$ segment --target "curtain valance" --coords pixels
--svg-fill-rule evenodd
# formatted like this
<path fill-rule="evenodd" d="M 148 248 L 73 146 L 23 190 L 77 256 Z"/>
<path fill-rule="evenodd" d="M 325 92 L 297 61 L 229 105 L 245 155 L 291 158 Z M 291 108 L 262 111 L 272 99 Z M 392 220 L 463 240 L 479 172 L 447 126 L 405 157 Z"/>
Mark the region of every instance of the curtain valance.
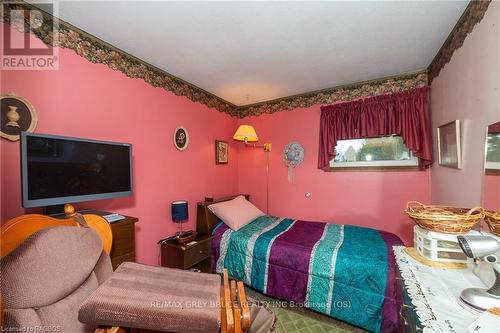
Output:
<path fill-rule="evenodd" d="M 433 163 L 429 115 L 429 87 L 424 87 L 406 91 L 367 98 L 350 102 L 340 103 L 321 107 L 318 169 L 329 170 L 330 161 L 335 157 L 335 147 L 338 140 L 366 138 L 390 135 L 397 135 L 402 137 L 406 146 L 411 150 L 414 156 L 419 158 L 421 169 L 427 168 Z"/>

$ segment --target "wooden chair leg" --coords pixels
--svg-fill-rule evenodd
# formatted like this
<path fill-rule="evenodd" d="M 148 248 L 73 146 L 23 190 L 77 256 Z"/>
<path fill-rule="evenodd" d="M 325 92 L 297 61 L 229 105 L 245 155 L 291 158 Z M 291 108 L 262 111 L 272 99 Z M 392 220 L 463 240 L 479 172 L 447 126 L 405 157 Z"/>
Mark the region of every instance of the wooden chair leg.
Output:
<path fill-rule="evenodd" d="M 241 308 L 242 328 L 245 330 L 249 328 L 251 323 L 250 312 L 250 311 L 247 300 L 243 282 L 239 281 L 238 281 L 237 285 L 238 295 L 239 304 Z"/>
<path fill-rule="evenodd" d="M 234 308 L 235 327 L 235 333 L 241 333 L 243 332 L 242 328 L 241 315 L 241 311 L 236 305 Z"/>
<path fill-rule="evenodd" d="M 250 314 L 250 310 L 248 305 L 243 282 L 233 280 L 229 281 L 228 271 L 224 268 L 223 277 L 223 285 L 221 288 L 221 332 L 226 333 L 241 333 L 245 332 L 249 329 L 251 321 Z"/>
<path fill-rule="evenodd" d="M 224 270 L 223 277 L 223 298 L 222 302 L 223 306 L 225 309 L 225 315 L 224 315 L 226 322 L 226 327 L 227 333 L 234 333 L 234 316 L 231 302 L 230 287 L 228 274 L 227 270 Z"/>
<path fill-rule="evenodd" d="M 237 296 L 236 281 L 231 279 L 230 284 L 231 302 L 234 304 L 237 300 Z"/>

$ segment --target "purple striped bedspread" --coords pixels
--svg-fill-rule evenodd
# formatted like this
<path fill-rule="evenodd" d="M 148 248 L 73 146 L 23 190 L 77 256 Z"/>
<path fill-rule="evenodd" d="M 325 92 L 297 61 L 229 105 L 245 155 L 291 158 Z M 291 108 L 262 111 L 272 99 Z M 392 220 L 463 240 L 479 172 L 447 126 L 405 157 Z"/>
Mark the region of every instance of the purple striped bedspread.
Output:
<path fill-rule="evenodd" d="M 237 231 L 230 230 L 223 222 L 213 230 L 212 255 L 213 270 L 220 272 L 226 267 L 231 277 L 244 281 L 249 286 L 267 295 L 291 302 L 297 306 L 303 306 L 374 332 L 397 332 L 399 328 L 396 300 L 396 269 L 392 246 L 403 244 L 395 234 L 362 227 L 295 220 L 270 216 L 262 216 Z"/>

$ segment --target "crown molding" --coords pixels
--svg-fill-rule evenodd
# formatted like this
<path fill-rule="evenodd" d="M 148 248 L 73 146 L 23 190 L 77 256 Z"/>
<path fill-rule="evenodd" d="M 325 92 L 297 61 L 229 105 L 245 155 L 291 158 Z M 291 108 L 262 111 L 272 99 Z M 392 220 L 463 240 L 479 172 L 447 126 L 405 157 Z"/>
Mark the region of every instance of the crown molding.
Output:
<path fill-rule="evenodd" d="M 314 105 L 323 104 L 331 104 L 391 93 L 399 92 L 429 85 L 428 82 L 427 72 L 424 70 L 418 72 L 388 77 L 345 85 L 277 99 L 249 105 L 238 107 L 239 117 L 255 116 L 283 111 L 287 111 L 299 108 L 306 108 Z"/>
<path fill-rule="evenodd" d="M 429 84 L 438 76 L 441 70 L 451 59 L 454 52 L 462 46 L 466 38 L 472 31 L 475 25 L 481 21 L 485 14 L 491 1 L 489 0 L 472 0 L 468 5 L 452 30 L 442 46 L 427 69 L 429 78 Z"/>
<path fill-rule="evenodd" d="M 113 69 L 119 71 L 132 78 L 138 78 L 155 87 L 160 87 L 179 96 L 184 96 L 194 102 L 198 102 L 232 116 L 241 118 L 290 110 L 297 108 L 304 108 L 320 104 L 330 104 L 412 89 L 430 84 L 427 70 L 373 80 L 360 82 L 276 99 L 249 105 L 237 106 L 227 101 L 148 63 L 98 38 L 23 1 L 17 3 L 3 4 L 4 11 L 1 20 L 10 24 L 10 9 L 36 9 L 41 11 L 44 16 L 44 21 L 41 27 L 36 30 L 29 25 L 29 17 L 24 17 L 24 26 L 20 27 L 20 31 L 30 31 L 48 45 L 71 49 L 79 55 L 92 62 L 104 64 Z M 482 9 L 483 11 L 476 23 L 482 18 L 487 7 L 474 0 L 466 10 L 457 24 L 453 31 L 469 31 L 473 29 L 457 28 L 460 24 L 471 24 L 473 18 L 477 18 Z M 442 51 L 446 44 L 459 45 L 455 43 L 448 43 L 451 35 L 428 69 L 435 71 L 436 65 L 444 60 L 437 61 L 439 55 L 450 53 Z M 52 32 L 52 23 L 57 34 L 57 39 Z"/>
<path fill-rule="evenodd" d="M 146 62 L 64 21 L 34 6 L 23 1 L 2 4 L 3 9 L 2 21 L 8 23 L 13 27 L 22 32 L 30 31 L 45 43 L 52 46 L 71 49 L 81 56 L 93 63 L 100 63 L 120 72 L 131 78 L 139 78 L 154 87 L 160 87 L 179 96 L 184 96 L 194 102 L 198 102 L 233 116 L 238 116 L 237 106 L 227 101 Z M 35 9 L 41 12 L 44 17 L 42 25 L 38 28 L 32 28 L 29 23 L 29 15 L 24 15 L 24 22 L 10 22 L 10 11 L 14 9 L 28 10 Z"/>

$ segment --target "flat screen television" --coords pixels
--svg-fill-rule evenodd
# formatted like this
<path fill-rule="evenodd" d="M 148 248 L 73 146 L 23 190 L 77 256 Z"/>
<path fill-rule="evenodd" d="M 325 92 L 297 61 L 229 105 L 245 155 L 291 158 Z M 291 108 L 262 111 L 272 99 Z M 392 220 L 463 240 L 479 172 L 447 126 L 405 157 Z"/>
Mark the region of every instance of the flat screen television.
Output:
<path fill-rule="evenodd" d="M 53 206 L 62 204 L 128 196 L 133 194 L 132 163 L 132 148 L 131 144 L 40 134 L 22 132 L 21 137 L 21 175 L 23 207 Z"/>

